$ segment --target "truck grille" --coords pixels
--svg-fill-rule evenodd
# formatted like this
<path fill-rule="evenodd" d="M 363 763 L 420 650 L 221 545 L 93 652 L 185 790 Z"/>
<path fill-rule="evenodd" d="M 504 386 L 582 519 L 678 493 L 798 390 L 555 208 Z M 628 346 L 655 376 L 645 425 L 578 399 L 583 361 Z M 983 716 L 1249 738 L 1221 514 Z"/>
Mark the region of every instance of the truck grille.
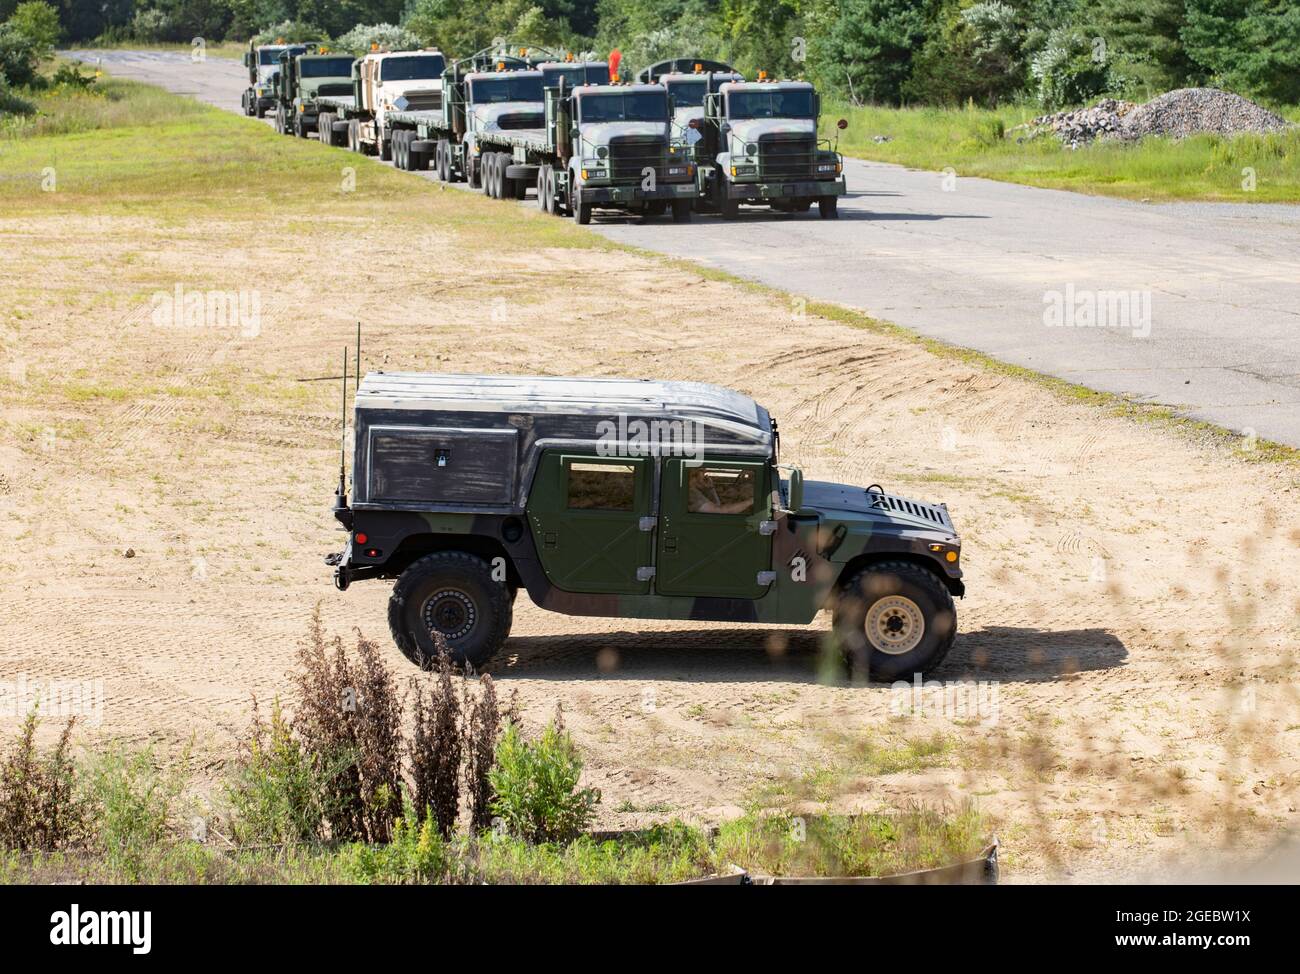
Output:
<path fill-rule="evenodd" d="M 649 168 L 654 170 L 656 181 L 665 178 L 666 162 L 666 141 L 659 136 L 624 136 L 612 138 L 609 145 L 611 178 L 616 181 L 640 182 L 644 177 L 644 170 Z"/>
<path fill-rule="evenodd" d="M 544 113 L 514 113 L 501 116 L 497 122 L 497 127 L 502 130 L 540 129 L 544 127 Z"/>
<path fill-rule="evenodd" d="M 405 110 L 416 111 L 430 111 L 439 110 L 442 102 L 440 91 L 414 91 L 405 93 L 399 99 L 404 102 Z"/>
<path fill-rule="evenodd" d="M 802 179 L 812 178 L 815 174 L 815 141 L 810 138 L 793 138 L 773 136 L 759 139 L 759 158 L 760 174 L 767 179 L 797 178 Z"/>
<path fill-rule="evenodd" d="M 320 85 L 317 89 L 317 94 L 321 96 L 344 96 L 353 94 L 353 88 L 351 84 L 343 83 L 328 83 Z"/>

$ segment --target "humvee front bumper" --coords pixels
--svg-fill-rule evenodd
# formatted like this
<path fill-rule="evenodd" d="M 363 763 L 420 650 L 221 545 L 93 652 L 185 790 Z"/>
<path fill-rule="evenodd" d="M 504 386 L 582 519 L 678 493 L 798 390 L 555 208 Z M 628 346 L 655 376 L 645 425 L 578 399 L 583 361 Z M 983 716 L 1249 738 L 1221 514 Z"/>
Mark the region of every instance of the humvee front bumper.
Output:
<path fill-rule="evenodd" d="M 833 180 L 813 180 L 754 182 L 735 182 L 729 179 L 725 180 L 727 196 L 731 199 L 744 200 L 790 199 L 807 198 L 812 199 L 829 196 L 843 196 L 847 193 L 845 180 L 843 176 Z"/>
<path fill-rule="evenodd" d="M 658 182 L 653 190 L 643 189 L 639 184 L 603 186 L 591 186 L 585 183 L 580 185 L 578 190 L 580 202 L 593 204 L 610 203 L 622 204 L 658 200 L 693 199 L 696 195 L 696 184 L 692 181 L 677 183 Z"/>

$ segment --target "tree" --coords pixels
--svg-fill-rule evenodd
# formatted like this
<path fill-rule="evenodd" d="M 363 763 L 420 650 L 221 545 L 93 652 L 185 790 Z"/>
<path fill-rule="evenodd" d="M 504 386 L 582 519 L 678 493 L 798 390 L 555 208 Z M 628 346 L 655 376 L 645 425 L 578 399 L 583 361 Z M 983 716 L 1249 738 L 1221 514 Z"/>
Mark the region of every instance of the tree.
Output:
<path fill-rule="evenodd" d="M 1180 36 L 1184 21 L 1185 0 L 1091 0 L 1079 15 L 1085 31 L 1104 40 L 1107 60 L 1120 72 L 1134 77 L 1152 92 L 1157 93 L 1184 85 L 1202 73 L 1188 53 Z"/>
<path fill-rule="evenodd" d="M 1300 7 L 1291 0 L 1186 0 L 1186 22 L 1179 34 L 1189 56 L 1219 83 L 1240 91 L 1286 102 L 1300 101 Z"/>
<path fill-rule="evenodd" d="M 929 4 L 917 4 L 911 0 L 842 0 L 823 41 L 811 47 L 810 54 L 820 76 L 839 88 L 855 103 L 873 102 L 898 103 L 903 86 L 911 74 L 914 54 L 921 49 L 934 25 Z"/>
<path fill-rule="evenodd" d="M 17 32 L 27 38 L 45 56 L 51 56 L 62 34 L 62 29 L 58 11 L 51 5 L 40 0 L 29 0 L 18 5 L 6 23 Z"/>

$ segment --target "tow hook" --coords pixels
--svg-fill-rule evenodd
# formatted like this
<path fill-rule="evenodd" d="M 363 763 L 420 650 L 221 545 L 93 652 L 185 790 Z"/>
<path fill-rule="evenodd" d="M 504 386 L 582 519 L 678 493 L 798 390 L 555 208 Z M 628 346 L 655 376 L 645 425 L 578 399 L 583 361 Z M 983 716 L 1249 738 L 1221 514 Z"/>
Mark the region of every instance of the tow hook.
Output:
<path fill-rule="evenodd" d="M 337 589 L 341 592 L 346 591 L 350 583 L 350 575 L 346 568 L 340 567 L 335 570 L 334 577 L 334 583 Z"/>

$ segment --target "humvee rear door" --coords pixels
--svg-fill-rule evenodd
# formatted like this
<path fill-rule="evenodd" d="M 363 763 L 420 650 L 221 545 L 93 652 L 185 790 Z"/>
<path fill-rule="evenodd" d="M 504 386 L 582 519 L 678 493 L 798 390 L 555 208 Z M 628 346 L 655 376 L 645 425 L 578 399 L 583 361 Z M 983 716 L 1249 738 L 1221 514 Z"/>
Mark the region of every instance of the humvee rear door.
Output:
<path fill-rule="evenodd" d="M 771 537 L 760 530 L 761 523 L 771 518 L 767 462 L 757 461 L 690 461 L 682 459 L 664 459 L 663 468 L 655 584 L 658 594 L 756 599 L 765 594 L 769 587 L 758 582 L 758 574 L 771 569 Z"/>
<path fill-rule="evenodd" d="M 648 594 L 650 590 L 649 572 L 638 572 L 652 565 L 652 522 L 648 521 L 652 506 L 653 466 L 650 458 L 608 458 L 551 451 L 542 456 L 527 506 L 529 523 L 544 571 L 553 584 L 564 590 L 577 593 Z"/>

